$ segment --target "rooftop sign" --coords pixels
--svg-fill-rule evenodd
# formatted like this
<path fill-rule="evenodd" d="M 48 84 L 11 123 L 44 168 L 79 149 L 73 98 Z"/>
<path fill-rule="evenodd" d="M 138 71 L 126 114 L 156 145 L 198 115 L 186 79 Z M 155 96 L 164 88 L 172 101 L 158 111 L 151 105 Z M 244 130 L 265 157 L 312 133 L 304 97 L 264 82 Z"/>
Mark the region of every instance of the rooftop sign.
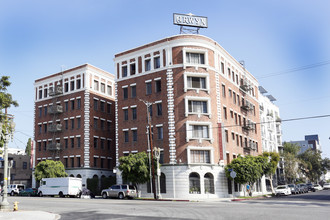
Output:
<path fill-rule="evenodd" d="M 194 15 L 190 13 L 191 14 L 180 14 L 174 13 L 173 16 L 173 24 L 183 26 L 190 26 L 200 28 L 207 28 L 208 23 L 207 22 L 207 17 L 197 16 Z"/>

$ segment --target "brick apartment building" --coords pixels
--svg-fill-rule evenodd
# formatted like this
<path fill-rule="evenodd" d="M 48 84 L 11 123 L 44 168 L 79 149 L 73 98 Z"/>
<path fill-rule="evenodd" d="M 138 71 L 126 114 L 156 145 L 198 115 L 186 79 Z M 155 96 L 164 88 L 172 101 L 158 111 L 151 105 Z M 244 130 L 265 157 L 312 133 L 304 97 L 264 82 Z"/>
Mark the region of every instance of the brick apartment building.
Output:
<path fill-rule="evenodd" d="M 224 172 L 224 165 L 229 163 L 239 155 L 257 155 L 262 152 L 261 141 L 260 116 L 258 98 L 258 82 L 248 71 L 215 41 L 207 37 L 199 35 L 179 35 L 162 39 L 115 55 L 117 102 L 116 136 L 117 166 L 119 157 L 131 153 L 146 151 L 148 144 L 146 133 L 147 119 L 147 107 L 141 100 L 154 103 L 150 108 L 154 146 L 161 148 L 161 192 L 163 198 L 209 198 L 226 197 L 233 193 L 240 194 L 241 187 L 227 179 Z M 141 195 L 150 196 L 148 187 L 144 184 Z M 118 172 L 116 181 L 120 180 L 120 173 Z M 260 182 L 256 188 L 260 192 Z"/>
<path fill-rule="evenodd" d="M 89 64 L 83 65 L 35 80 L 34 89 L 35 106 L 34 107 L 34 116 L 35 160 L 34 162 L 35 166 L 41 161 L 46 159 L 59 160 L 63 163 L 69 176 L 81 177 L 85 186 L 87 178 L 98 178 L 107 177 L 113 174 L 113 169 L 115 165 L 115 145 L 114 141 L 115 135 L 115 101 L 115 83 L 113 75 Z"/>

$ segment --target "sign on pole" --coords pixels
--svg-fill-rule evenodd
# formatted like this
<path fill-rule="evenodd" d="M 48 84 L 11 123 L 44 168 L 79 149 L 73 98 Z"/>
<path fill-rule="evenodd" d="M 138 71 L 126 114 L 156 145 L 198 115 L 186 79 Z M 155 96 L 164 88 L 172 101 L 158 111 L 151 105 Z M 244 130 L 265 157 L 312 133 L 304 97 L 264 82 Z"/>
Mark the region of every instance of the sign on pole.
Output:
<path fill-rule="evenodd" d="M 230 174 L 230 176 L 234 179 L 236 176 L 236 172 L 235 171 L 231 171 Z"/>

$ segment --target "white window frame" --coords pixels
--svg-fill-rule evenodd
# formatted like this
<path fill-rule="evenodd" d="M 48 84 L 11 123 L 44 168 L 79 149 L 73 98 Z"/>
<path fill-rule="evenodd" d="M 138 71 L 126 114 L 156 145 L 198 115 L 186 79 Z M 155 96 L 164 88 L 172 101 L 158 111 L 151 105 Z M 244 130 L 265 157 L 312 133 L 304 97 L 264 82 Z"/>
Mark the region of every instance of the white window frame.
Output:
<path fill-rule="evenodd" d="M 188 115 L 198 115 L 199 119 L 201 116 L 201 115 L 205 115 L 209 116 L 210 119 L 211 117 L 211 99 L 208 97 L 203 97 L 189 96 L 185 96 L 185 116 L 188 117 Z M 189 101 L 206 101 L 207 103 L 207 113 L 189 112 Z"/>
<path fill-rule="evenodd" d="M 189 90 L 195 90 L 198 94 L 200 90 L 205 91 L 208 93 L 210 93 L 210 87 L 209 78 L 209 74 L 207 73 L 190 72 L 189 72 L 184 72 L 184 92 L 187 92 Z M 201 88 L 192 88 L 188 87 L 188 82 L 187 78 L 189 77 L 201 77 L 205 78 L 206 87 L 205 89 Z"/>
<path fill-rule="evenodd" d="M 212 127 L 212 123 L 211 122 L 199 121 L 186 121 L 186 142 L 188 142 L 192 140 L 198 140 L 201 144 L 203 140 L 210 141 L 210 143 L 213 143 Z M 192 137 L 192 131 L 190 130 L 190 126 L 193 125 L 199 125 L 203 126 L 204 125 L 208 126 L 208 131 L 209 137 L 207 138 L 198 138 Z"/>
<path fill-rule="evenodd" d="M 189 146 L 185 149 L 187 149 L 187 163 L 190 164 L 195 164 L 193 165 L 200 164 L 214 164 L 214 148 L 211 146 L 207 147 L 193 146 Z M 191 152 L 191 150 L 200 150 L 209 151 L 210 153 L 210 163 L 192 163 Z"/>
<path fill-rule="evenodd" d="M 199 67 L 207 68 L 205 69 L 208 70 L 208 50 L 206 49 L 187 48 L 184 48 L 182 49 L 183 55 L 183 67 L 185 70 L 187 66 L 190 66 L 195 67 L 196 71 Z M 187 63 L 186 56 L 187 51 L 189 53 L 197 53 L 204 54 L 204 60 L 205 64 L 197 64 Z"/>

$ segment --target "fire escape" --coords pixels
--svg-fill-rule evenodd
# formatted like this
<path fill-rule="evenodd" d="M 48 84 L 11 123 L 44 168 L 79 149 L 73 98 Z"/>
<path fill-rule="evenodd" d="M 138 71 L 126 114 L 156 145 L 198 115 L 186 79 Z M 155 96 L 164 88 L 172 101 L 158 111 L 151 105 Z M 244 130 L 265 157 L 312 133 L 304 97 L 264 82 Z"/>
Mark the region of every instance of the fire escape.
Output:
<path fill-rule="evenodd" d="M 254 123 L 248 119 L 243 119 L 242 128 L 243 134 L 244 132 L 247 136 L 248 135 L 250 131 L 254 131 L 256 126 L 255 123 Z M 245 99 L 243 100 L 242 98 L 241 108 L 242 112 L 247 116 L 249 112 L 252 112 L 255 108 L 253 104 L 249 101 Z M 256 143 L 252 142 L 253 141 L 249 139 L 249 140 L 246 139 L 243 144 L 243 147 L 246 152 L 247 153 L 248 153 L 252 150 L 255 150 L 256 152 L 257 148 Z M 251 84 L 250 86 L 246 79 L 241 79 L 240 88 L 242 91 L 244 96 L 252 89 Z"/>
<path fill-rule="evenodd" d="M 62 124 L 60 124 L 59 114 L 63 113 L 63 107 L 58 103 L 59 102 L 59 98 L 63 93 L 63 87 L 62 87 L 59 82 L 55 87 L 51 88 L 50 89 L 49 94 L 52 98 L 52 104 L 49 108 L 48 113 L 53 116 L 52 117 L 52 122 L 48 130 L 52 135 L 52 139 L 51 143 L 48 144 L 47 149 L 48 150 L 52 152 L 52 157 L 54 160 L 59 157 L 61 149 L 60 139 L 58 138 L 57 138 L 59 134 L 62 130 Z"/>

